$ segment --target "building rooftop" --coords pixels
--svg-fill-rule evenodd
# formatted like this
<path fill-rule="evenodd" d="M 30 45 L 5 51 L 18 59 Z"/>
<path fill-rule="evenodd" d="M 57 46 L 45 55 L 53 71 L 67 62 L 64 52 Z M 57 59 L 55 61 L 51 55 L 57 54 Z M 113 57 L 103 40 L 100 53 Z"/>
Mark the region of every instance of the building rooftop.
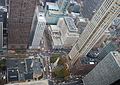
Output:
<path fill-rule="evenodd" d="M 5 0 L 0 0 L 0 6 L 5 6 Z"/>
<path fill-rule="evenodd" d="M 24 74 L 25 80 L 32 80 L 33 78 L 33 73 L 26 73 Z"/>
<path fill-rule="evenodd" d="M 42 72 L 41 64 L 38 59 L 34 59 L 33 62 L 33 73 L 37 74 L 41 74 Z"/>
<path fill-rule="evenodd" d="M 54 10 L 58 11 L 59 9 L 58 5 L 56 4 L 58 3 L 54 3 L 48 2 L 45 4 L 48 5 L 48 10 Z"/>
<path fill-rule="evenodd" d="M 44 13 L 39 13 L 37 17 L 38 17 L 38 21 L 42 22 L 46 22 L 46 20 L 44 16 Z"/>
<path fill-rule="evenodd" d="M 59 32 L 59 27 L 56 25 L 49 25 L 51 26 L 50 29 L 52 32 Z"/>
<path fill-rule="evenodd" d="M 36 9 L 37 11 L 36 12 L 38 20 L 41 22 L 46 22 L 45 16 L 44 12 L 40 11 L 40 9 L 41 9 L 38 5 Z"/>
<path fill-rule="evenodd" d="M 41 74 L 42 69 L 42 65 L 40 60 L 39 62 L 39 58 L 29 59 L 31 58 L 27 58 L 23 59 L 8 59 L 6 62 L 7 68 L 7 72 L 8 76 L 7 74 L 8 80 L 8 81 L 12 82 L 10 81 L 17 81 L 13 79 L 15 78 L 11 78 L 10 76 L 12 76 L 16 78 L 17 79 L 16 77 L 19 76 L 19 80 L 21 81 L 34 79 L 33 78 L 33 73 L 36 74 Z"/>
<path fill-rule="evenodd" d="M 120 53 L 116 51 L 114 51 L 110 53 L 115 57 L 113 57 L 117 63 L 120 68 Z"/>
<path fill-rule="evenodd" d="M 4 20 L 3 12 L 0 11 L 0 22 L 3 22 Z"/>
<path fill-rule="evenodd" d="M 113 21 L 113 25 L 118 26 L 120 23 L 120 17 L 118 17 Z"/>
<path fill-rule="evenodd" d="M 25 62 L 26 60 L 26 64 L 27 72 L 31 73 L 32 71 L 33 73 L 32 64 L 32 59 L 26 59 Z"/>
<path fill-rule="evenodd" d="M 99 7 L 100 7 L 104 0 L 82 0 L 83 2 L 83 6 L 81 12 L 84 17 L 87 18 L 91 19 L 96 11 L 97 11 Z"/>
<path fill-rule="evenodd" d="M 89 20 L 87 18 L 79 17 L 78 18 L 80 22 L 85 22 Z"/>
<path fill-rule="evenodd" d="M 19 80 L 18 73 L 18 69 L 16 68 L 11 68 L 13 69 L 8 69 L 8 81 L 18 81 Z"/>
<path fill-rule="evenodd" d="M 58 15 L 59 15 L 63 16 L 65 14 L 61 11 L 51 10 L 49 10 L 49 14 Z M 55 17 L 57 17 L 56 15 Z"/>
<path fill-rule="evenodd" d="M 64 17 L 64 19 L 66 23 L 67 27 L 68 25 L 68 30 L 71 32 L 78 32 L 78 31 L 77 27 L 76 27 L 74 22 L 72 18 L 68 17 Z"/>
<path fill-rule="evenodd" d="M 61 46 L 62 44 L 61 39 L 57 37 L 56 39 L 56 37 L 52 37 L 53 43 L 55 46 Z"/>

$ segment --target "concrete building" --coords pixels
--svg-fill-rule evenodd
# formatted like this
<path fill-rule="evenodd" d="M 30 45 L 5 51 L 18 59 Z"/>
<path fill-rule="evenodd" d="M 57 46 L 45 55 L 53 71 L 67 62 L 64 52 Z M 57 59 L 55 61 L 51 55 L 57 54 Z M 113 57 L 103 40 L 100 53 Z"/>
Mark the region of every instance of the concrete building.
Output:
<path fill-rule="evenodd" d="M 69 6 L 67 10 L 69 13 L 73 13 L 71 12 L 76 13 L 78 13 L 80 15 L 81 12 L 79 11 L 81 11 L 80 4 L 75 1 L 77 0 L 70 0 L 70 2 Z"/>
<path fill-rule="evenodd" d="M 59 0 L 57 0 L 44 0 L 47 2 L 55 2 Z"/>
<path fill-rule="evenodd" d="M 72 74 L 76 75 L 80 75 L 84 76 L 88 74 L 96 65 L 97 64 L 79 64 L 77 67 L 77 64 L 74 68 L 73 66 Z"/>
<path fill-rule="evenodd" d="M 70 1 L 72 0 L 58 0 L 58 2 L 57 3 L 60 9 L 59 10 L 63 12 L 64 14 L 68 8 L 70 4 Z"/>
<path fill-rule="evenodd" d="M 96 65 L 96 67 L 83 78 L 83 81 L 85 85 L 109 85 L 115 82 L 120 79 L 120 74 L 119 76 L 120 70 L 120 60 L 119 62 L 120 58 L 120 53 L 117 52 L 117 51 L 113 51 L 111 52 L 100 62 Z"/>
<path fill-rule="evenodd" d="M 30 44 L 29 48 L 32 49 L 39 49 L 43 41 L 43 34 L 46 26 L 46 22 L 44 14 L 41 10 L 41 7 L 39 6 L 37 6 L 35 12 L 33 19 L 31 30 L 30 37 Z"/>
<path fill-rule="evenodd" d="M 0 51 L 2 51 L 3 43 L 3 24 L 4 23 L 0 22 Z"/>
<path fill-rule="evenodd" d="M 71 48 L 79 37 L 78 30 L 74 23 L 73 19 L 69 17 L 63 17 L 65 18 L 60 18 L 57 24 L 58 25 L 51 25 L 48 27 L 49 31 L 49 35 L 51 36 L 52 48 L 55 49 L 67 48 Z"/>
<path fill-rule="evenodd" d="M 85 28 L 89 21 L 87 18 L 80 17 L 76 17 L 75 22 L 75 24 L 78 29 L 78 33 L 81 34 Z"/>
<path fill-rule="evenodd" d="M 45 15 L 47 23 L 47 24 L 52 25 L 56 25 L 59 19 L 60 18 L 64 16 L 64 15 L 63 11 L 59 11 L 59 8 L 57 4 L 58 3 L 54 3 L 48 2 L 46 4 L 45 11 Z"/>
<path fill-rule="evenodd" d="M 6 24 L 7 20 L 6 22 L 7 18 L 7 10 L 4 6 L 4 2 L 3 4 L 1 0 L 0 9 L 0 51 L 4 50 L 2 49 L 4 46 L 4 41 L 5 41 L 4 37 L 5 33 L 3 33 L 4 29 L 5 27 L 6 29 Z M 2 5 L 2 6 L 1 7 L 1 5 Z"/>
<path fill-rule="evenodd" d="M 7 69 L 6 72 L 7 81 L 10 82 L 15 82 L 13 81 L 17 82 L 24 81 L 39 80 L 40 78 L 41 76 L 42 78 L 43 73 L 42 75 L 43 71 L 43 63 L 42 65 L 43 62 L 44 61 L 37 57 L 36 59 L 34 56 L 29 56 L 29 58 L 21 59 L 17 59 L 13 58 L 15 59 L 11 58 L 13 59 L 8 59 L 6 62 Z"/>
<path fill-rule="evenodd" d="M 11 68 L 7 69 L 7 81 L 11 82 L 14 81 L 19 81 L 18 70 L 19 69 L 15 68 L 9 69 Z"/>
<path fill-rule="evenodd" d="M 61 40 L 63 44 L 63 47 L 66 48 L 71 48 L 75 43 L 78 39 L 79 37 L 78 30 L 74 23 L 73 19 L 69 17 L 63 17 L 65 18 L 60 18 L 57 24 L 57 25 L 60 29 L 61 36 Z"/>
<path fill-rule="evenodd" d="M 72 74 L 77 75 L 85 76 L 86 75 L 96 66 L 96 63 L 88 61 L 82 62 L 80 58 L 76 61 L 78 62 L 73 66 L 71 70 Z"/>
<path fill-rule="evenodd" d="M 8 27 L 8 49 L 27 49 L 29 41 L 29 37 L 31 28 L 32 22 L 33 17 L 36 5 L 36 0 L 9 0 L 9 12 Z"/>
<path fill-rule="evenodd" d="M 43 74 L 43 69 L 41 68 L 41 64 L 39 60 L 40 59 L 34 59 L 32 64 L 33 72 L 33 79 L 39 80 L 39 76 L 40 78 Z"/>
<path fill-rule="evenodd" d="M 52 25 L 56 25 L 59 19 L 60 18 L 64 17 L 66 14 L 67 9 L 70 3 L 70 0 L 59 0 L 55 3 L 50 2 L 46 2 L 45 11 L 45 15 L 47 23 L 47 24 Z"/>
<path fill-rule="evenodd" d="M 119 16 L 113 21 L 113 25 L 116 26 L 116 30 L 118 28 L 119 30 L 120 24 L 120 16 Z"/>
<path fill-rule="evenodd" d="M 0 11 L 0 51 L 2 51 L 3 43 L 3 15 Z"/>
<path fill-rule="evenodd" d="M 94 49 L 103 47 L 105 45 L 105 41 L 107 41 L 111 35 L 109 32 L 105 32 L 103 36 L 102 36 L 100 40 L 99 38 L 99 40 L 95 45 L 93 48 Z"/>
<path fill-rule="evenodd" d="M 119 49 L 120 46 L 119 43 L 111 41 L 111 42 L 106 45 L 103 49 L 102 48 L 100 52 L 97 56 L 97 58 L 100 62 L 109 52 L 114 51 L 118 49 Z"/>
<path fill-rule="evenodd" d="M 52 39 L 51 44 L 52 42 L 52 48 L 55 49 L 59 49 L 63 48 L 63 45 L 61 39 L 60 30 L 58 26 L 56 25 L 50 25 L 50 27 L 48 27 L 50 36 L 51 36 L 51 41 Z"/>
<path fill-rule="evenodd" d="M 69 54 L 68 54 L 71 60 L 71 63 L 72 65 L 75 64 L 76 60 L 80 57 L 82 57 L 88 54 L 88 53 L 98 41 L 103 35 L 105 31 L 105 30 L 109 28 L 112 22 L 119 14 L 120 8 L 119 10 L 119 5 L 120 1 L 118 0 L 105 0 L 102 4 L 101 6 L 95 14 L 91 20 L 87 25 L 85 29 L 82 33 L 80 37 L 76 43 L 73 47 Z"/>
<path fill-rule="evenodd" d="M 81 12 L 84 18 L 87 18 L 91 20 L 91 19 L 96 12 L 99 8 L 100 7 L 104 0 L 80 0 L 81 3 L 82 1 L 81 8 Z"/>

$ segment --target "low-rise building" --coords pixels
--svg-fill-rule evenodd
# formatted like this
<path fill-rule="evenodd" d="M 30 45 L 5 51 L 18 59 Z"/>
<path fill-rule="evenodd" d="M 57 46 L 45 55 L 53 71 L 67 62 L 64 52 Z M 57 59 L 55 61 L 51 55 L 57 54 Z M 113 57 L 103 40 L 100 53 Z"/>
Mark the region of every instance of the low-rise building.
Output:
<path fill-rule="evenodd" d="M 38 80 L 42 77 L 43 73 L 42 75 L 43 71 L 43 67 L 42 69 L 43 66 L 42 66 L 40 58 L 26 58 L 24 59 L 9 59 L 6 61 L 7 71 L 7 82 L 13 82 L 28 81 Z"/>
<path fill-rule="evenodd" d="M 61 37 L 60 30 L 58 26 L 56 25 L 51 25 L 47 28 L 49 29 L 49 33 L 51 37 L 52 41 L 51 42 L 53 50 L 54 49 L 60 49 L 64 46 L 62 46 Z"/>
<path fill-rule="evenodd" d="M 48 3 L 46 3 L 45 12 L 45 16 L 47 23 L 47 24 L 52 25 L 56 25 L 59 19 L 60 18 L 64 16 L 64 13 L 61 11 L 59 11 L 59 7 L 58 7 L 57 3 L 46 2 Z"/>
<path fill-rule="evenodd" d="M 71 48 L 75 43 L 78 39 L 79 37 L 78 30 L 79 29 L 75 26 L 74 21 L 72 18 L 68 17 L 63 17 L 65 18 L 60 18 L 57 24 L 57 25 L 60 29 L 61 36 L 61 40 L 63 44 L 63 47 L 66 48 Z"/>
<path fill-rule="evenodd" d="M 51 37 L 52 48 L 55 49 L 59 49 L 63 48 L 67 49 L 72 47 L 79 37 L 78 29 L 77 28 L 74 23 L 73 19 L 69 17 L 63 17 L 65 18 L 60 18 L 57 24 L 58 25 L 51 25 L 48 27 L 49 31 L 49 34 Z"/>

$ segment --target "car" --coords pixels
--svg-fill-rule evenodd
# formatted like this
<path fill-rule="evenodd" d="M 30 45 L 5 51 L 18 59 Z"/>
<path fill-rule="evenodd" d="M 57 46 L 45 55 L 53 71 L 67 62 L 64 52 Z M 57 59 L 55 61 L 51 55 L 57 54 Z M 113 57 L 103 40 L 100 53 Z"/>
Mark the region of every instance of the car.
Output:
<path fill-rule="evenodd" d="M 49 66 L 49 71 L 52 72 L 51 66 Z"/>
<path fill-rule="evenodd" d="M 46 68 L 44 66 L 43 70 L 46 71 Z"/>

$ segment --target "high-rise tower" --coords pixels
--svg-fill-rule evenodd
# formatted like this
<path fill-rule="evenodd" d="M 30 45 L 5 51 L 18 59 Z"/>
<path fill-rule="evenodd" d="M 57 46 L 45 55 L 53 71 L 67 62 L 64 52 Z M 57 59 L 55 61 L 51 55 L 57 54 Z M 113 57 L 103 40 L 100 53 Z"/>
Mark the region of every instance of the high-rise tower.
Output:
<path fill-rule="evenodd" d="M 91 20 L 91 19 L 95 13 L 99 8 L 103 2 L 105 0 L 82 0 L 82 5 L 84 6 L 81 6 L 81 12 L 83 16 L 83 17 L 87 18 Z"/>
<path fill-rule="evenodd" d="M 109 27 L 114 19 L 120 14 L 120 0 L 105 0 L 102 4 L 101 6 L 95 14 L 91 20 L 87 25 L 85 29 L 82 33 L 80 37 L 76 43 L 73 47 L 69 54 L 69 56 L 71 60 L 71 64 L 74 64 L 78 58 L 83 56 L 86 55 L 87 55 L 87 54 L 93 47 L 98 41 L 102 36 L 107 28 L 109 28 Z"/>
<path fill-rule="evenodd" d="M 93 70 L 86 75 L 83 79 L 84 84 L 87 85 L 120 85 L 118 84 L 111 84 L 113 83 L 120 79 L 120 74 L 119 76 L 120 70 L 120 53 L 116 51 L 113 51 L 111 52 L 104 57 L 106 58 L 103 58 L 103 60 L 99 62 Z"/>
<path fill-rule="evenodd" d="M 36 0 L 9 0 L 9 14 L 8 29 L 8 49 L 26 49 L 28 45 L 29 40 L 29 36 L 32 23 L 32 21 L 36 5 Z"/>
<path fill-rule="evenodd" d="M 43 40 L 43 35 L 46 25 L 46 21 L 44 15 L 44 14 L 41 10 L 40 12 L 41 8 L 40 6 L 37 6 L 36 9 L 32 23 L 31 31 L 30 38 L 30 47 L 28 48 L 33 49 L 39 49 L 41 44 Z"/>

